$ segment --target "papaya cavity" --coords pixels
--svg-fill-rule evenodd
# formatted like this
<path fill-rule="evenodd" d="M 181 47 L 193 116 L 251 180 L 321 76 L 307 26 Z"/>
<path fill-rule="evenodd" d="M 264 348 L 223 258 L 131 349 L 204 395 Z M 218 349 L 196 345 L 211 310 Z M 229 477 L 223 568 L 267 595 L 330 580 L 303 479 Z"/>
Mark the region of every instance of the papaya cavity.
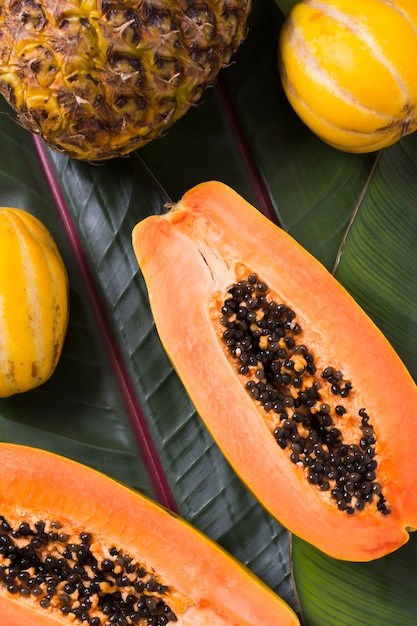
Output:
<path fill-rule="evenodd" d="M 30 598 L 35 600 L 41 608 L 66 616 L 73 621 L 92 626 L 100 626 L 108 621 L 107 616 L 113 616 L 112 622 L 124 625 L 145 622 L 159 626 L 179 621 L 169 604 L 171 592 L 168 586 L 159 581 L 157 576 L 129 554 L 112 545 L 107 545 L 87 531 L 74 528 L 66 522 L 50 518 L 48 514 L 31 519 L 31 514 L 20 517 L 0 516 L 0 535 L 2 560 L 8 564 L 3 567 L 2 581 L 8 593 L 17 598 Z"/>
<path fill-rule="evenodd" d="M 417 498 L 415 493 L 414 442 L 417 436 L 416 402 L 417 389 L 413 379 L 386 338 L 335 278 L 307 251 L 226 185 L 209 181 L 193 188 L 166 214 L 145 219 L 136 226 L 132 236 L 134 249 L 147 286 L 150 302 L 159 336 L 195 407 L 233 468 L 266 509 L 291 531 L 335 558 L 364 561 L 382 557 L 405 543 L 417 521 Z"/>
<path fill-rule="evenodd" d="M 224 329 L 222 336 L 223 342 L 251 398 L 262 407 L 265 421 L 280 447 L 287 451 L 291 462 L 304 469 L 307 481 L 322 491 L 341 510 L 350 515 L 371 506 L 386 516 L 391 513 L 376 477 L 378 468 L 375 432 L 365 408 L 358 404 L 352 382 L 345 379 L 343 372 L 330 364 L 318 369 L 315 355 L 303 341 L 307 338 L 295 312 L 284 303 L 271 296 L 268 286 L 251 271 L 246 279 L 240 280 L 228 289 L 221 308 L 220 324 Z"/>

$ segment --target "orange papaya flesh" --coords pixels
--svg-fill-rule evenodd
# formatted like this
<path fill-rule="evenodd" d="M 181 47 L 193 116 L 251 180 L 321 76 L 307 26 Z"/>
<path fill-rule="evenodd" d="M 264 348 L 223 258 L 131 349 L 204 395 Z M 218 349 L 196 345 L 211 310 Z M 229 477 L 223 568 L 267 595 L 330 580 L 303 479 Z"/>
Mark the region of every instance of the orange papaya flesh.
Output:
<path fill-rule="evenodd" d="M 235 626 L 272 625 L 295 626 L 299 621 L 292 609 L 268 587 L 215 543 L 183 520 L 147 498 L 94 470 L 53 453 L 20 445 L 0 443 L 0 463 L 2 470 L 0 489 L 0 611 L 2 622 L 11 626 L 40 626 L 78 624 L 85 626 L 144 625 L 162 626 L 167 624 Z"/>
<path fill-rule="evenodd" d="M 364 562 L 386 555 L 405 543 L 417 523 L 414 446 L 417 435 L 417 389 L 412 377 L 386 338 L 342 286 L 313 256 L 226 185 L 212 180 L 194 187 L 164 215 L 149 217 L 136 225 L 132 235 L 133 246 L 148 289 L 150 302 L 159 336 L 196 408 L 231 465 L 265 508 L 289 530 L 335 558 Z"/>

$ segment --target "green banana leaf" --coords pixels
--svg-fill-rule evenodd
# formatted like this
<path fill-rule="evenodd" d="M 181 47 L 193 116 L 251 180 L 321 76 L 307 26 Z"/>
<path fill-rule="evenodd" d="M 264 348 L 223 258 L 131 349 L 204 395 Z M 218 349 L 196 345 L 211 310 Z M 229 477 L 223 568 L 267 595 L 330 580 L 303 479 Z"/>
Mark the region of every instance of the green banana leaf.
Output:
<path fill-rule="evenodd" d="M 204 180 L 217 179 L 229 184 L 267 215 L 280 224 L 327 266 L 378 324 L 400 354 L 413 375 L 417 376 L 416 326 L 414 313 L 417 303 L 416 198 L 417 135 L 404 138 L 396 146 L 372 155 L 352 155 L 339 152 L 324 144 L 301 123 L 285 99 L 278 76 L 276 54 L 280 28 L 292 1 L 257 0 L 254 4 L 247 37 L 229 67 L 223 70 L 215 87 L 205 92 L 202 101 L 160 139 L 154 141 L 129 157 L 94 166 L 57 154 L 17 125 L 3 102 L 0 119 L 0 206 L 18 206 L 36 214 L 47 226 L 57 241 L 70 275 L 71 318 L 62 356 L 53 378 L 36 390 L 0 401 L 0 439 L 49 449 L 92 466 L 144 492 L 182 515 L 234 554 L 297 610 L 307 626 L 350 626 L 363 624 L 409 626 L 417 612 L 417 598 L 413 588 L 417 559 L 415 539 L 394 554 L 369 564 L 344 563 L 331 559 L 299 539 L 293 537 L 259 505 L 233 472 L 200 420 L 160 344 L 151 315 L 145 287 L 131 247 L 131 228 L 147 215 L 163 212 L 165 202 L 178 200 L 188 188 Z"/>

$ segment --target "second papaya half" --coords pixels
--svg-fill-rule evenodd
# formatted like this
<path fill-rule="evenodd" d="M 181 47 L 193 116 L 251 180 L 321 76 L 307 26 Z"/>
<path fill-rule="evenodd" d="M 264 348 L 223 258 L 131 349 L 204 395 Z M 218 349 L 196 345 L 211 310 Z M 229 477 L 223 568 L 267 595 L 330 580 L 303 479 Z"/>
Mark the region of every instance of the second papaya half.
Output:
<path fill-rule="evenodd" d="M 357 561 L 369 561 L 389 553 L 405 543 L 417 523 L 415 443 L 417 439 L 417 388 L 407 369 L 381 332 L 340 284 L 315 258 L 231 189 L 220 182 L 207 182 L 194 187 L 164 215 L 147 217 L 133 230 L 133 246 L 148 289 L 151 306 L 159 336 L 196 408 L 230 464 L 263 506 L 289 530 L 335 558 Z"/>

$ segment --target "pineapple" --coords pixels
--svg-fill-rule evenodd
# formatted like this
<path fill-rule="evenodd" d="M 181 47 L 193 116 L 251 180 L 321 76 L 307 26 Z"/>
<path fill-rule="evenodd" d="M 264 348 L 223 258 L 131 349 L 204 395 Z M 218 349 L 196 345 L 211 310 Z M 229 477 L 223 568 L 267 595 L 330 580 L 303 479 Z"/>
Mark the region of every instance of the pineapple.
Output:
<path fill-rule="evenodd" d="M 127 154 L 161 135 L 193 105 L 198 102 L 204 90 L 214 83 L 221 68 L 228 63 L 244 37 L 251 0 L 2 0 L 0 6 L 0 92 L 15 111 L 17 121 L 28 130 L 39 134 L 52 148 L 78 159 L 95 162 Z"/>

